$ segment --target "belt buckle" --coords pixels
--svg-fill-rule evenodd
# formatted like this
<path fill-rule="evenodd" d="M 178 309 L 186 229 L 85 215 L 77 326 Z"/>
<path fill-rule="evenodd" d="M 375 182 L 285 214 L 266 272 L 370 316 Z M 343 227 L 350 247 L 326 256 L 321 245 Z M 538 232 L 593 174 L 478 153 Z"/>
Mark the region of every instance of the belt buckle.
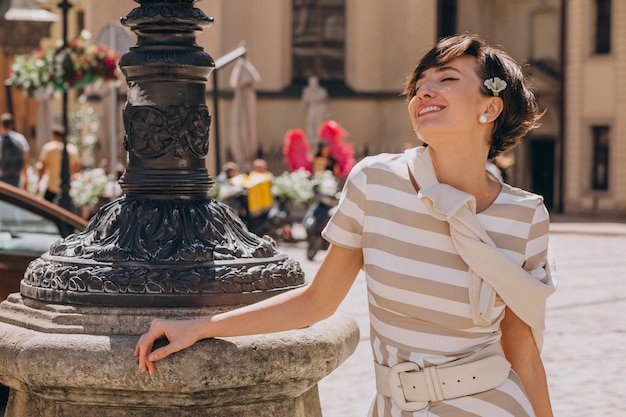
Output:
<path fill-rule="evenodd" d="M 428 405 L 428 401 L 411 402 L 407 401 L 404 393 L 402 383 L 400 379 L 400 373 L 407 372 L 412 372 L 419 371 L 420 367 L 416 363 L 410 362 L 403 362 L 397 364 L 390 368 L 388 376 L 389 386 L 391 397 L 395 404 L 403 410 L 408 411 L 415 411 L 423 409 Z"/>

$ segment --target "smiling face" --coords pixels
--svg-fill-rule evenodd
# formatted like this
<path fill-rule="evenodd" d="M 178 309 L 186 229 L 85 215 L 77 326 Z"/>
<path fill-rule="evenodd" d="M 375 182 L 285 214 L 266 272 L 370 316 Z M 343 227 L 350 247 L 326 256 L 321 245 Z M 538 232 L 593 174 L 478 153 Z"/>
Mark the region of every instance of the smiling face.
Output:
<path fill-rule="evenodd" d="M 482 93 L 481 88 L 483 81 L 477 74 L 478 66 L 475 58 L 464 55 L 453 59 L 441 66 L 426 69 L 418 78 L 415 85 L 414 95 L 409 102 L 408 108 L 412 124 L 416 133 L 424 142 L 428 143 L 442 137 L 450 137 L 450 135 L 470 136 L 471 130 L 481 126 L 478 121 L 478 116 L 486 111 L 492 98 Z"/>
<path fill-rule="evenodd" d="M 490 142 L 488 157 L 491 158 L 516 146 L 524 135 L 537 126 L 537 122 L 543 113 L 539 110 L 534 94 L 527 84 L 521 66 L 506 52 L 488 45 L 476 35 L 464 34 L 442 38 L 423 56 L 408 79 L 404 89 L 413 126 L 419 137 L 425 142 L 432 145 L 441 137 L 451 142 L 470 137 L 472 144 Z M 490 79 L 495 81 L 496 77 L 508 84 L 496 97 L 484 86 L 484 81 Z M 479 124 L 477 118 L 483 114 L 487 115 L 486 124 Z M 455 136 L 442 136 L 442 132 L 457 135 Z M 485 108 L 481 100 L 488 100 Z M 417 112 L 425 102 L 428 110 L 423 107 Z"/>

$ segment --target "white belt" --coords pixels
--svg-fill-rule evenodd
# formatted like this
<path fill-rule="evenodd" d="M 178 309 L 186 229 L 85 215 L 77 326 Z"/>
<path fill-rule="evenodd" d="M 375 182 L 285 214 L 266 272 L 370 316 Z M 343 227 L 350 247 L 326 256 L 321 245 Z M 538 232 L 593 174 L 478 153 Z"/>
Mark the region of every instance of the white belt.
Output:
<path fill-rule="evenodd" d="M 502 384 L 508 377 L 510 370 L 510 363 L 505 359 L 500 343 L 495 343 L 467 357 L 446 364 L 421 368 L 416 363 L 410 362 L 399 363 L 391 368 L 375 363 L 376 386 L 379 393 L 392 399 L 402 410 L 413 411 L 426 407 L 430 401 L 439 401 L 474 394 L 492 389 Z"/>

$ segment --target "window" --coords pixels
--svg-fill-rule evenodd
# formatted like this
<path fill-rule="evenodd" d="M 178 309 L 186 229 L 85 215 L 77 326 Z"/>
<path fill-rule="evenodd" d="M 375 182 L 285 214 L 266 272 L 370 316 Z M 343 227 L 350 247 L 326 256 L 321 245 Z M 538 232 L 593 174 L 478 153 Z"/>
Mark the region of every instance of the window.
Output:
<path fill-rule="evenodd" d="M 15 251 L 43 253 L 49 249 L 50 245 L 61 238 L 59 230 L 55 223 L 37 214 L 30 212 L 25 209 L 4 201 L 0 201 L 0 252 Z"/>
<path fill-rule="evenodd" d="M 324 81 L 344 81 L 344 75 L 345 0 L 293 0 L 293 66 L 294 80 L 307 80 L 309 76 L 315 76 Z"/>
<path fill-rule="evenodd" d="M 81 33 L 85 28 L 85 12 L 81 10 L 76 12 L 76 17 L 77 29 L 77 33 Z"/>
<path fill-rule="evenodd" d="M 609 126 L 605 125 L 592 127 L 593 141 L 593 154 L 592 177 L 592 190 L 608 190 L 609 151 Z"/>
<path fill-rule="evenodd" d="M 457 1 L 458 0 L 438 0 L 438 5 L 437 3 L 438 11 L 437 15 L 438 23 L 438 37 L 440 38 L 456 34 Z"/>
<path fill-rule="evenodd" d="M 611 43 L 611 0 L 596 0 L 595 50 L 595 53 L 600 54 L 606 54 L 610 53 Z"/>

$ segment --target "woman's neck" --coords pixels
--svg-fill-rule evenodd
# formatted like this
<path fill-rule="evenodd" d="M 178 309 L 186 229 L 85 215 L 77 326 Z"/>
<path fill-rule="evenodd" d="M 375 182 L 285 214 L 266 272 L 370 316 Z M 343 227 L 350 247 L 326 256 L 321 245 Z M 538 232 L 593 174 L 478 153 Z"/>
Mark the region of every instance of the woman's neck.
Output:
<path fill-rule="evenodd" d="M 497 196 L 501 188 L 501 184 L 488 176 L 486 169 L 486 155 L 488 151 L 483 152 L 471 151 L 461 148 L 447 149 L 445 152 L 437 151 L 431 147 L 430 151 L 437 178 L 440 183 L 443 183 L 475 196 L 477 208 L 477 212 L 481 212 L 490 206 Z"/>

